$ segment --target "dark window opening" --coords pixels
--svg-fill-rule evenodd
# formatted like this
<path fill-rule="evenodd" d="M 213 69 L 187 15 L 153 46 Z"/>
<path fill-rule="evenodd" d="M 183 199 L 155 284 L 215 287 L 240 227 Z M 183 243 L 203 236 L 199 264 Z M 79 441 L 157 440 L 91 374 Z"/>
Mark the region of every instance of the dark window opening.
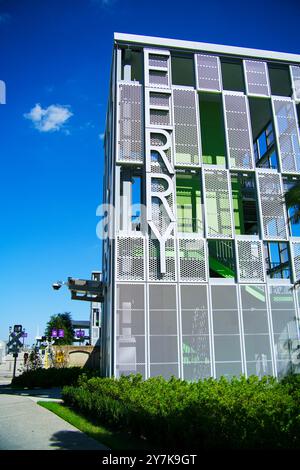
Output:
<path fill-rule="evenodd" d="M 259 231 L 259 222 L 257 204 L 257 197 L 254 174 L 232 173 L 231 176 L 232 198 L 234 218 L 235 228 L 235 233 L 243 235 L 258 235 Z"/>
<path fill-rule="evenodd" d="M 202 154 L 203 163 L 207 164 L 226 165 L 226 153 L 225 132 L 223 110 L 222 100 L 220 95 L 211 93 L 199 93 L 200 124 L 201 126 Z"/>
<path fill-rule="evenodd" d="M 209 262 L 209 270 L 211 278 L 235 278 L 236 274 L 236 266 L 234 248 L 234 244 L 232 240 L 208 240 Z"/>
<path fill-rule="evenodd" d="M 172 76 L 172 85 L 188 86 L 195 87 L 195 78 L 194 65 L 194 61 L 193 57 L 183 56 L 177 56 L 179 55 L 173 56 L 172 54 L 171 58 Z"/>
<path fill-rule="evenodd" d="M 264 242 L 265 254 L 265 261 L 267 276 L 272 279 L 289 279 L 291 270 L 290 267 L 290 260 L 288 247 L 288 243 L 284 242 Z"/>
<path fill-rule="evenodd" d="M 140 169 L 131 169 L 127 168 L 121 170 L 120 193 L 121 198 L 120 209 L 120 224 L 121 230 L 141 231 L 142 189 L 142 177 Z"/>
<path fill-rule="evenodd" d="M 124 68 L 127 64 L 131 66 L 131 81 L 137 81 L 141 83 L 143 82 L 143 56 L 142 51 L 138 51 L 130 49 L 123 49 L 122 52 L 122 80 L 124 80 Z"/>
<path fill-rule="evenodd" d="M 243 65 L 241 60 L 237 60 L 235 61 L 227 59 L 221 58 L 221 65 L 222 75 L 223 87 L 225 90 L 234 91 L 245 92 L 245 85 L 244 80 Z"/>
<path fill-rule="evenodd" d="M 290 97 L 292 93 L 292 89 L 289 68 L 287 65 L 281 64 L 283 65 L 272 64 L 268 63 L 270 85 L 271 89 L 271 94 L 277 96 L 285 96 Z"/>
<path fill-rule="evenodd" d="M 276 144 L 274 123 L 273 122 L 271 105 L 269 99 L 259 98 L 249 98 L 250 113 L 252 129 L 254 154 L 256 167 L 276 169 L 278 168 L 278 161 Z"/>

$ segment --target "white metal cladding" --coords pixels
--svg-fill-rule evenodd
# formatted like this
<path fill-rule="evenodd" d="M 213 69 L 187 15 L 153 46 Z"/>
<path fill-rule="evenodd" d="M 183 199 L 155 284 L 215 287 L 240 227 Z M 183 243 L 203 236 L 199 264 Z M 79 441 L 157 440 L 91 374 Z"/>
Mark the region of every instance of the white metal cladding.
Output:
<path fill-rule="evenodd" d="M 242 331 L 237 294 L 237 285 L 210 285 L 211 295 L 211 302 L 213 326 L 213 336 L 215 360 L 216 373 L 217 379 L 222 375 L 238 375 L 244 372 L 243 361 Z"/>
<path fill-rule="evenodd" d="M 221 92 L 222 88 L 221 82 L 220 61 L 219 57 L 203 54 L 195 54 L 196 68 L 196 81 L 198 90 L 205 90 L 210 91 Z"/>
<path fill-rule="evenodd" d="M 300 66 L 290 66 L 291 75 L 292 81 L 293 92 L 293 96 L 296 101 L 300 101 Z"/>
<path fill-rule="evenodd" d="M 145 248 L 144 250 L 145 242 L 144 237 L 140 236 L 117 236 L 116 242 L 117 244 L 117 280 L 130 280 L 141 281 L 145 279 Z"/>
<path fill-rule="evenodd" d="M 164 88 L 170 88 L 171 81 L 170 76 L 170 55 L 169 51 L 163 50 L 155 50 L 144 48 L 144 59 L 145 81 L 145 87 Z"/>
<path fill-rule="evenodd" d="M 300 280 L 300 240 L 298 241 L 291 241 L 291 250 L 294 275 L 294 282 Z"/>
<path fill-rule="evenodd" d="M 145 107 L 146 127 L 156 127 L 167 129 L 172 126 L 172 119 L 171 106 L 172 94 L 171 90 L 159 90 L 151 88 L 145 88 Z"/>
<path fill-rule="evenodd" d="M 116 377 L 122 374 L 137 373 L 141 373 L 145 378 L 146 348 L 145 341 L 146 337 L 145 304 L 144 284 L 118 284 L 116 288 L 116 318 L 115 329 L 116 351 Z"/>
<path fill-rule="evenodd" d="M 179 238 L 179 261 L 180 277 L 180 281 L 186 281 L 203 282 L 207 281 L 206 258 L 205 242 L 203 239 L 195 238 L 186 238 Z"/>
<path fill-rule="evenodd" d="M 164 173 L 169 174 L 168 169 L 162 157 L 158 153 L 161 147 L 167 146 L 167 138 L 170 143 L 169 147 L 162 150 L 169 164 L 169 167 L 173 169 L 172 146 L 172 138 L 170 132 L 160 129 L 146 129 L 146 139 L 147 153 L 148 151 L 146 162 L 147 167 L 146 171 L 150 171 L 152 173 Z M 150 154 L 150 162 L 148 162 L 148 154 Z"/>
<path fill-rule="evenodd" d="M 164 127 L 172 125 L 171 124 L 171 118 L 170 114 L 168 110 L 154 109 L 150 109 L 150 125 L 153 126 L 157 125 L 160 126 Z"/>
<path fill-rule="evenodd" d="M 197 94 L 195 90 L 188 90 L 176 88 L 173 88 L 174 123 L 175 131 L 175 156 L 177 165 L 190 166 L 199 166 L 199 132 L 198 134 L 199 119 L 197 109 Z"/>
<path fill-rule="evenodd" d="M 269 79 L 268 74 L 268 70 L 266 62 L 250 60 L 244 60 L 245 79 L 246 83 L 247 94 L 251 95 L 264 96 L 270 97 L 270 92 Z"/>
<path fill-rule="evenodd" d="M 143 149 L 142 116 L 143 112 L 142 99 L 142 86 L 138 84 L 131 84 L 119 83 L 119 134 L 118 139 L 119 143 L 118 148 L 118 155 L 117 160 L 123 162 L 142 163 L 144 159 L 143 156 Z"/>
<path fill-rule="evenodd" d="M 179 375 L 179 339 L 177 305 L 177 292 L 176 285 L 161 285 L 157 284 L 153 285 L 149 284 L 149 325 L 148 329 L 149 333 L 149 350 L 150 376 L 163 375 L 166 379 L 173 374 L 178 377 Z"/>
<path fill-rule="evenodd" d="M 277 98 L 272 97 L 272 101 L 274 112 L 277 135 L 278 139 L 280 159 L 281 161 L 281 172 L 289 172 L 300 173 L 300 140 L 295 103 L 289 98 Z"/>
<path fill-rule="evenodd" d="M 272 365 L 271 334 L 268 311 L 266 288 L 264 285 L 240 285 L 240 289 L 242 325 L 244 335 L 246 370 L 248 376 L 254 374 L 260 377 L 264 375 L 268 375 L 275 374 Z"/>
<path fill-rule="evenodd" d="M 299 364 L 293 360 L 298 359 L 299 353 L 299 328 L 297 324 L 297 317 L 294 293 L 290 286 L 276 285 L 278 286 L 269 286 L 269 297 L 272 320 L 274 348 L 276 361 L 277 374 L 280 377 L 290 372 L 292 367 L 294 372 L 299 373 Z"/>
<path fill-rule="evenodd" d="M 224 92 L 223 97 L 224 102 L 226 134 L 230 168 L 235 169 L 253 169 L 253 153 L 252 136 L 250 120 L 247 97 L 241 93 Z"/>
<path fill-rule="evenodd" d="M 161 274 L 160 263 L 160 245 L 158 240 L 154 238 L 149 238 L 148 243 L 148 267 L 149 271 L 148 275 L 148 279 L 152 281 L 176 281 L 176 261 L 175 242 L 173 237 L 167 240 L 165 246 L 166 272 Z"/>
<path fill-rule="evenodd" d="M 259 203 L 261 208 L 263 231 L 263 238 L 267 240 L 278 239 L 286 240 L 287 236 L 287 225 L 286 225 L 281 178 L 280 174 L 276 173 L 258 172 L 257 171 L 259 198 Z"/>
<path fill-rule="evenodd" d="M 258 240 L 240 240 L 236 239 L 237 247 L 238 269 L 238 278 L 239 282 L 256 283 L 265 282 L 263 252 L 262 241 Z"/>
<path fill-rule="evenodd" d="M 203 189 L 205 200 L 205 213 L 206 233 L 208 237 L 215 238 L 233 238 L 231 198 L 231 192 L 229 174 L 227 170 L 217 169 L 204 169 L 204 179 L 203 177 L 204 185 Z"/>

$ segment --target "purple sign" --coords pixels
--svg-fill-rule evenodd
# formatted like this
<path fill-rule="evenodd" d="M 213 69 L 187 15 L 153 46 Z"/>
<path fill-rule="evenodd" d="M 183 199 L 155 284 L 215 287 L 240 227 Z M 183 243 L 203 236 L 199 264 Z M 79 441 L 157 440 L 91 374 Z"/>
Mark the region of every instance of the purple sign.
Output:
<path fill-rule="evenodd" d="M 58 336 L 59 338 L 63 338 L 64 336 L 64 330 L 63 329 L 59 329 L 58 332 Z"/>
<path fill-rule="evenodd" d="M 56 338 L 58 335 L 58 333 L 56 329 L 53 329 L 51 335 L 52 337 Z"/>
<path fill-rule="evenodd" d="M 79 338 L 84 337 L 85 335 L 85 334 L 84 330 L 76 330 L 76 337 Z"/>
<path fill-rule="evenodd" d="M 22 333 L 22 337 L 26 338 L 28 335 L 28 333 L 24 332 Z"/>

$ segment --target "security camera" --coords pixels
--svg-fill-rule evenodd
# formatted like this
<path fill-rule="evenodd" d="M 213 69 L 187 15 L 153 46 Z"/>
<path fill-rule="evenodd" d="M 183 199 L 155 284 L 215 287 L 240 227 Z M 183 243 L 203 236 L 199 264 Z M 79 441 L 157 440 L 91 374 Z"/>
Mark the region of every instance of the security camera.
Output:
<path fill-rule="evenodd" d="M 58 282 L 52 284 L 52 288 L 55 290 L 59 290 L 61 288 L 62 284 L 62 283 L 58 281 Z"/>

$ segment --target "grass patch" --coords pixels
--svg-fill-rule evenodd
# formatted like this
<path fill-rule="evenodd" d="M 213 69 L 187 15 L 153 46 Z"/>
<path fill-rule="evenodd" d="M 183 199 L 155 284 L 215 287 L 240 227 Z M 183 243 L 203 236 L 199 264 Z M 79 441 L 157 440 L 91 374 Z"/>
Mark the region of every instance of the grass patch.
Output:
<path fill-rule="evenodd" d="M 98 441 L 112 450 L 147 450 L 152 447 L 152 446 L 140 439 L 135 438 L 129 434 L 122 432 L 118 432 L 112 431 L 98 424 L 92 422 L 83 415 L 60 403 L 49 401 L 38 401 L 37 404 L 43 407 L 54 413 L 81 431 L 85 433 L 90 437 Z"/>

